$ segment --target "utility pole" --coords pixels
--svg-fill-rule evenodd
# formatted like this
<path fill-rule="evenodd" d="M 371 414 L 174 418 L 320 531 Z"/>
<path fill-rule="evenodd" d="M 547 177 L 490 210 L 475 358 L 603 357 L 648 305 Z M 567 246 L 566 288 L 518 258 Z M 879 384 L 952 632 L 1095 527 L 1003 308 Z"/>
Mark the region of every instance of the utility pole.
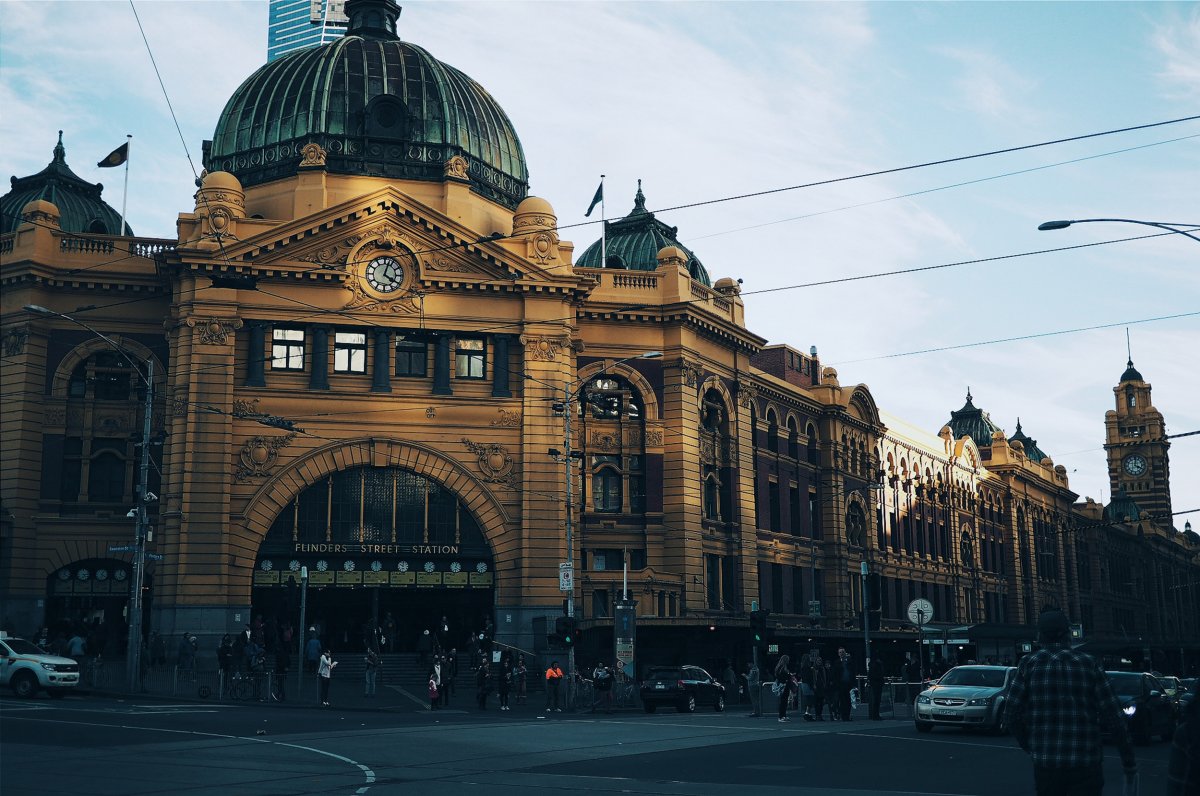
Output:
<path fill-rule="evenodd" d="M 147 505 L 149 501 L 149 479 L 151 448 L 151 430 L 154 394 L 154 360 L 148 357 L 145 384 L 145 396 L 139 472 L 139 483 L 136 495 L 135 545 L 130 599 L 128 615 L 129 619 L 127 659 L 129 692 L 140 690 L 143 619 L 143 592 L 146 551 L 146 545 L 150 537 L 150 529 Z"/>
<path fill-rule="evenodd" d="M 861 562 L 860 566 L 862 593 L 862 621 L 864 644 L 864 667 L 866 666 L 870 658 L 869 621 L 868 595 L 867 595 L 869 566 L 865 558 Z"/>
<path fill-rule="evenodd" d="M 304 667 L 306 662 L 304 657 L 305 653 L 306 617 L 306 608 L 308 577 L 308 566 L 301 566 L 300 623 L 299 643 L 297 661 L 297 695 L 302 695 Z"/>
<path fill-rule="evenodd" d="M 566 483 L 565 487 L 566 503 L 565 527 L 567 558 L 571 575 L 570 589 L 567 593 L 567 616 L 571 618 L 575 617 L 574 582 L 573 526 L 573 513 L 574 509 L 573 486 L 572 415 L 572 405 L 570 385 L 566 383 L 563 388 L 564 440 L 564 462 Z M 572 642 L 568 648 L 568 669 L 567 673 L 568 683 L 566 693 L 567 705 L 574 705 L 572 700 L 575 688 L 575 646 Z"/>

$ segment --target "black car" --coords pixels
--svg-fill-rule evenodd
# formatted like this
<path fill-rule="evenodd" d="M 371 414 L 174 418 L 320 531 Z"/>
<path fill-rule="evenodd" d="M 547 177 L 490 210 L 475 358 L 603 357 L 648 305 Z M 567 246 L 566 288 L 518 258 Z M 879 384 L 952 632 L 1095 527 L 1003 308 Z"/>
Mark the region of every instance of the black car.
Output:
<path fill-rule="evenodd" d="M 694 712 L 698 705 L 710 705 L 717 711 L 723 711 L 725 706 L 725 687 L 700 667 L 686 666 L 657 667 L 651 668 L 641 685 L 640 694 L 646 713 L 653 713 L 660 706 L 674 706 L 680 712 Z"/>
<path fill-rule="evenodd" d="M 1174 702 L 1166 693 L 1162 685 L 1154 676 L 1144 673 L 1111 671 L 1106 673 L 1123 710 L 1129 730 L 1135 743 L 1146 744 L 1156 735 L 1169 742 L 1173 738 L 1177 721 L 1177 707 Z"/>

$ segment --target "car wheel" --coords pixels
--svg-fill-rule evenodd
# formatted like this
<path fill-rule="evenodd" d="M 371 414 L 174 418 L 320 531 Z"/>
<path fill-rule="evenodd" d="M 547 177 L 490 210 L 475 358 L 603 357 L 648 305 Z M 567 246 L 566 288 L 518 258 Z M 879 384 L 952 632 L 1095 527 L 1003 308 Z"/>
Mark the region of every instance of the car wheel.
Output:
<path fill-rule="evenodd" d="M 725 708 L 725 700 L 723 694 L 718 694 L 714 703 L 714 707 L 717 712 L 722 712 Z"/>
<path fill-rule="evenodd" d="M 696 708 L 696 700 L 694 696 L 689 695 L 685 699 L 678 707 L 678 712 L 694 713 Z"/>
<path fill-rule="evenodd" d="M 657 705 L 650 703 L 644 703 L 644 711 L 648 714 L 653 714 L 656 710 Z"/>
<path fill-rule="evenodd" d="M 927 733 L 933 730 L 933 723 L 916 720 L 914 722 L 915 727 L 918 732 Z"/>
<path fill-rule="evenodd" d="M 66 694 L 68 690 L 61 688 L 51 688 L 47 689 L 47 693 L 50 698 L 57 699 L 63 698 Z"/>
<path fill-rule="evenodd" d="M 11 680 L 11 686 L 16 696 L 23 698 L 27 698 L 31 697 L 36 693 L 38 686 L 35 676 L 27 672 L 21 672 Z"/>

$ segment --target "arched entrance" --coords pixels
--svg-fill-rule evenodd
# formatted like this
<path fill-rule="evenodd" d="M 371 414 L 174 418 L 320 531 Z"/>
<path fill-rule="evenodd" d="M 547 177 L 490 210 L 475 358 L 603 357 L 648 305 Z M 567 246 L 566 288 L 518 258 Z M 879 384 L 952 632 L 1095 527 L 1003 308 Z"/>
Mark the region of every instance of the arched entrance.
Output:
<path fill-rule="evenodd" d="M 78 631 L 87 641 L 89 653 L 120 657 L 126 649 L 128 626 L 127 610 L 130 594 L 132 570 L 129 563 L 113 559 L 94 558 L 76 561 L 58 568 L 47 577 L 46 625 L 51 643 L 64 641 Z M 148 609 L 151 598 L 151 575 L 147 572 L 142 587 Z M 148 626 L 150 613 L 147 609 L 144 614 Z"/>
<path fill-rule="evenodd" d="M 388 651 L 414 651 L 425 629 L 435 633 L 444 615 L 451 631 L 441 639 L 446 646 L 464 647 L 468 633 L 483 629 L 490 620 L 494 603 L 494 564 L 491 550 L 474 514 L 460 496 L 437 481 L 404 467 L 364 465 L 333 471 L 308 486 L 280 510 L 260 546 L 255 561 L 251 612 L 263 620 L 266 635 L 282 634 L 299 621 L 302 571 L 307 570 L 306 624 L 316 627 L 321 639 L 335 649 L 362 650 L 371 627 L 384 627 Z"/>

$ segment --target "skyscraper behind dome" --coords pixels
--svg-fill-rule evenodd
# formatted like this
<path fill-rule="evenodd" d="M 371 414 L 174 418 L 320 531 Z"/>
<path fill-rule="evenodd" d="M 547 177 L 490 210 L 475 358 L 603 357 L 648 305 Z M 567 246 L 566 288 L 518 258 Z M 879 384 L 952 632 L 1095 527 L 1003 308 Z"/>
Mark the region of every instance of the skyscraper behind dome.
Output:
<path fill-rule="evenodd" d="M 345 34 L 348 21 L 344 10 L 345 0 L 270 0 L 269 7 L 267 55 L 270 62 L 297 50 L 332 42 Z"/>

